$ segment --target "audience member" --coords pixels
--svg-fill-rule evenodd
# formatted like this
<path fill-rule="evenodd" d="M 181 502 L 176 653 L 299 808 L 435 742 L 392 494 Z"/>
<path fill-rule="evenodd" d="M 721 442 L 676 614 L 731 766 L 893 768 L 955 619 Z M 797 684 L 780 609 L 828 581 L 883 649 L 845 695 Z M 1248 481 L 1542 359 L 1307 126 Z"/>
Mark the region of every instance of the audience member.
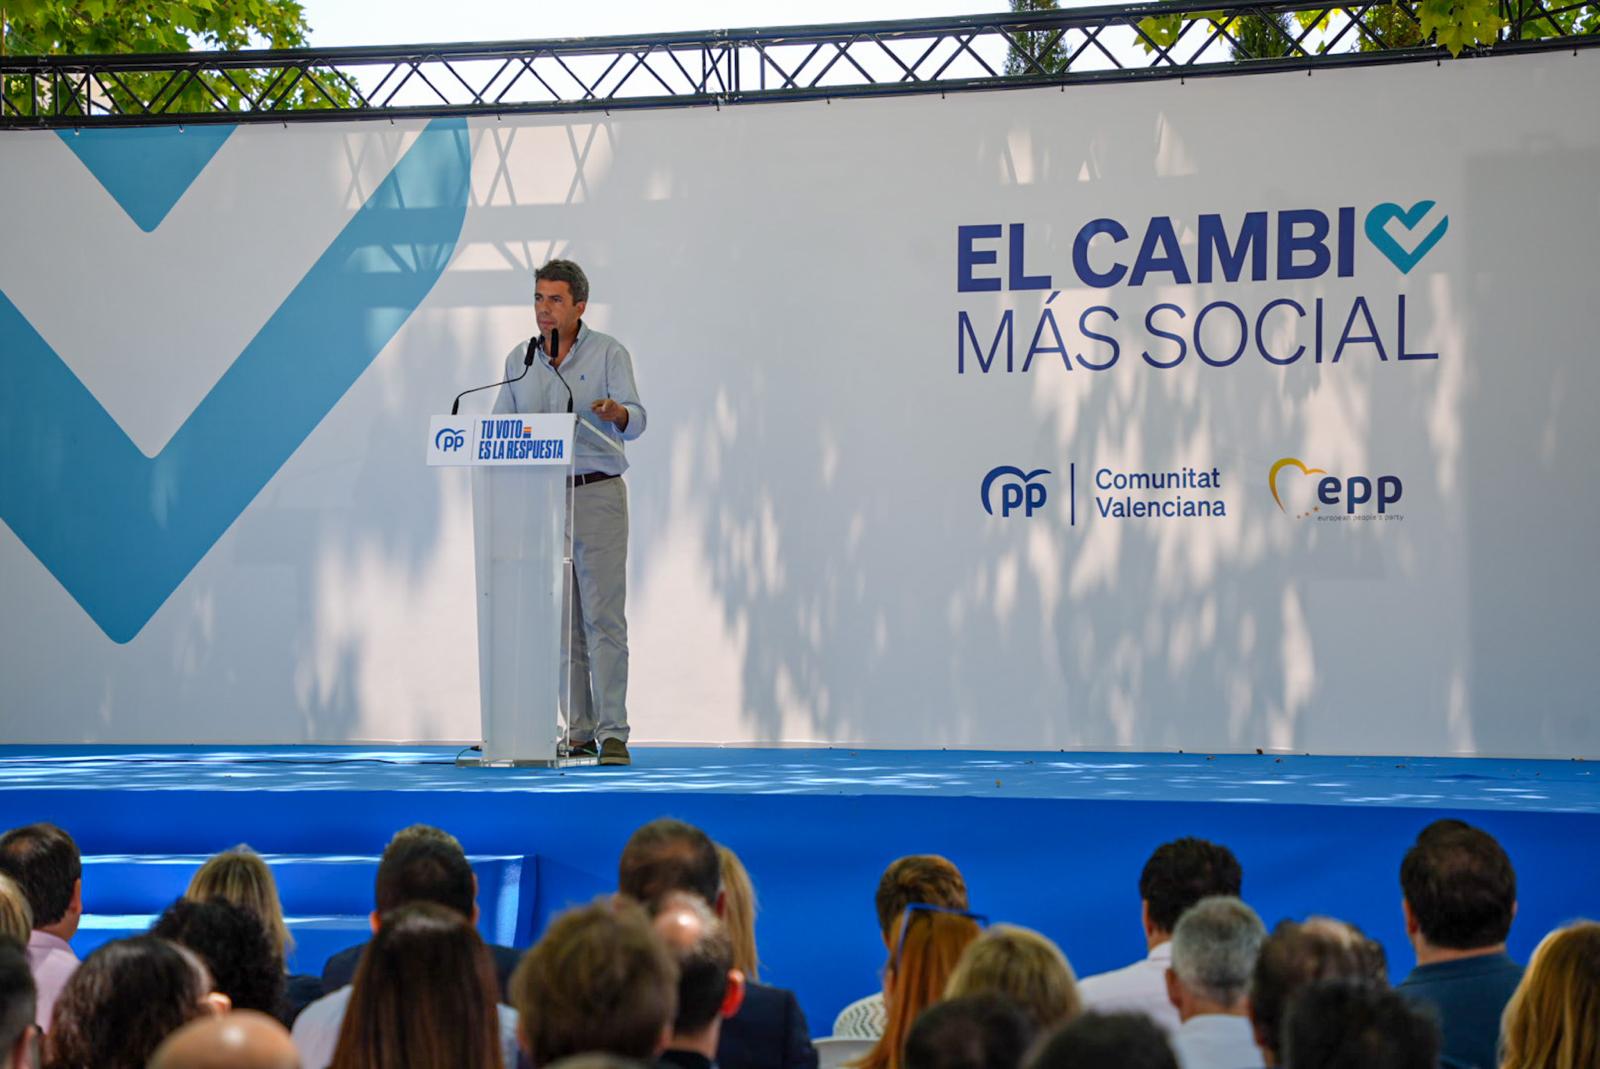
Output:
<path fill-rule="evenodd" d="M 906 1038 L 918 1015 L 941 999 L 963 951 L 980 935 L 980 918 L 967 912 L 913 903 L 904 912 L 884 970 L 885 1029 L 872 1048 L 853 1065 L 861 1069 L 902 1069 Z"/>
<path fill-rule="evenodd" d="M 968 910 L 968 894 L 962 874 L 952 862 L 938 855 L 911 855 L 894 860 L 882 874 L 874 897 L 879 928 L 886 950 L 892 947 L 896 926 L 908 905 L 917 903 L 957 910 Z M 847 1005 L 836 1017 L 833 1028 L 834 1037 L 876 1039 L 883 1034 L 887 1022 L 882 990 Z"/>
<path fill-rule="evenodd" d="M 759 982 L 759 958 L 755 939 L 754 926 L 759 906 L 752 882 L 740 858 L 728 847 L 717 844 L 721 878 L 726 902 L 723 919 L 734 946 L 735 966 L 747 981 Z"/>
<path fill-rule="evenodd" d="M 264 924 L 286 969 L 286 988 L 278 1017 L 289 1026 L 304 1007 L 324 994 L 320 976 L 287 973 L 287 964 L 294 950 L 294 940 L 285 920 L 274 876 L 268 863 L 248 846 L 242 844 L 211 857 L 196 871 L 185 894 L 187 898 L 203 901 L 220 898 L 250 911 Z"/>
<path fill-rule="evenodd" d="M 1146 1014 L 1136 1013 L 1102 1014 L 1088 1011 L 1060 1030 L 1035 1052 L 1026 1069 L 1178 1069 L 1177 1059 L 1168 1041 L 1166 1031 Z"/>
<path fill-rule="evenodd" d="M 1182 913 L 1207 896 L 1239 896 L 1242 888 L 1242 872 L 1236 857 L 1224 846 L 1193 837 L 1174 840 L 1156 848 L 1140 874 L 1141 921 L 1148 953 L 1146 958 L 1119 969 L 1079 980 L 1079 992 L 1085 1008 L 1103 1013 L 1127 1011 L 1147 1014 L 1171 1034 L 1179 1027 L 1179 1018 L 1168 998 L 1165 976 L 1171 962 L 1171 934 Z"/>
<path fill-rule="evenodd" d="M 12 877 L 0 871 L 0 939 L 9 939 L 25 949 L 31 940 L 33 925 L 33 914 L 25 893 Z"/>
<path fill-rule="evenodd" d="M 1441 1025 L 1444 1058 L 1462 1069 L 1494 1069 L 1501 1016 L 1524 971 L 1506 954 L 1506 942 L 1516 910 L 1516 879 L 1510 860 L 1498 842 L 1486 832 L 1456 820 L 1440 820 L 1424 829 L 1403 859 L 1400 872 L 1406 931 L 1415 951 L 1417 967 L 1398 985 L 1400 993 L 1435 1010 Z"/>
<path fill-rule="evenodd" d="M 197 955 L 163 938 L 146 935 L 106 943 L 88 956 L 62 989 L 45 1046 L 44 1069 L 142 1069 L 161 1041 L 184 1024 L 202 1016 L 223 1014 L 230 1008 L 226 997 L 214 991 L 205 967 Z"/>
<path fill-rule="evenodd" d="M 1167 973 L 1168 993 L 1182 1023 L 1174 1037 L 1174 1050 L 1183 1069 L 1246 1069 L 1263 1065 L 1249 1019 L 1248 986 L 1266 931 L 1256 912 L 1236 897 L 1212 896 L 1199 901 L 1181 916 L 1172 932 L 1171 965 Z"/>
<path fill-rule="evenodd" d="M 1525 974 L 1508 1003 L 1504 1014 L 1501 1069 L 1592 1069 L 1600 1065 L 1600 924 L 1582 921 L 1548 934 L 1533 954 Z"/>
<path fill-rule="evenodd" d="M 23 945 L 0 939 L 0 1069 L 34 1069 L 38 1064 L 41 1032 L 35 1021 L 36 990 Z"/>
<path fill-rule="evenodd" d="M 180 898 L 167 909 L 151 928 L 151 934 L 171 940 L 195 952 L 207 966 L 215 989 L 227 995 L 235 1008 L 277 1014 L 284 989 L 284 969 L 266 930 L 252 913 L 223 900 L 200 902 Z"/>
<path fill-rule="evenodd" d="M 1262 942 L 1251 977 L 1249 1007 L 1254 1036 L 1267 1068 L 1282 1065 L 1280 1042 L 1283 1014 L 1292 996 L 1306 985 L 1316 980 L 1335 979 L 1363 980 L 1385 989 L 1388 985 L 1386 957 L 1381 945 L 1369 939 L 1353 926 L 1331 918 L 1313 917 L 1302 924 L 1285 920 Z"/>
<path fill-rule="evenodd" d="M 945 997 L 950 998 L 994 993 L 1010 1000 L 1027 1014 L 1034 1029 L 1044 1035 L 1080 1014 L 1081 1006 L 1074 973 L 1057 945 L 1039 933 L 1019 926 L 997 924 L 981 934 L 963 953 L 946 988 Z"/>
<path fill-rule="evenodd" d="M 278 1019 L 246 1009 L 218 1017 L 208 1017 L 189 1022 L 168 1036 L 157 1049 L 149 1062 L 148 1069 L 300 1069 L 300 1061 L 286 1029 Z"/>
<path fill-rule="evenodd" d="M 907 1037 L 904 1058 L 905 1069 L 1018 1069 L 1036 1034 L 1036 1024 L 1023 1009 L 1004 995 L 989 993 L 950 998 L 927 1009 L 914 1022 Z"/>
<path fill-rule="evenodd" d="M 456 909 L 477 925 L 479 916 L 477 879 L 458 840 L 446 831 L 420 823 L 401 830 L 391 840 L 381 857 L 375 884 L 375 908 L 370 922 L 376 932 L 381 914 L 409 902 L 430 901 Z M 322 991 L 330 993 L 350 983 L 365 946 L 361 944 L 333 954 L 326 963 L 321 978 Z M 518 962 L 521 952 L 509 947 L 487 944 L 495 966 L 500 1001 L 505 1001 L 510 977 Z"/>
<path fill-rule="evenodd" d="M 678 971 L 672 956 L 652 928 L 642 905 L 619 895 L 568 911 L 555 918 L 512 975 L 510 994 L 519 1016 L 521 1044 L 535 1066 L 543 1067 L 572 1055 L 603 1053 L 653 1063 L 671 1038 L 676 1011 Z"/>
<path fill-rule="evenodd" d="M 653 905 L 653 928 L 672 954 L 678 966 L 677 1008 L 670 1037 L 659 1064 L 678 1069 L 711 1069 L 717 1052 L 722 1022 L 736 1013 L 744 994 L 744 977 L 734 966 L 735 951 L 730 933 L 698 896 L 675 891 Z"/>
<path fill-rule="evenodd" d="M 493 962 L 478 933 L 458 910 L 427 902 L 413 902 L 387 914 L 361 958 L 348 997 L 337 1042 L 329 1062 L 296 1040 L 305 1069 L 397 1069 L 499 1069 L 516 1063 L 517 1025 L 514 1013 L 499 1011 Z"/>
<path fill-rule="evenodd" d="M 1440 1037 L 1438 1027 L 1425 1012 L 1395 992 L 1362 981 L 1324 980 L 1311 982 L 1290 1000 L 1285 1019 L 1282 1042 L 1286 1069 L 1435 1069 L 1439 1066 Z"/>
<path fill-rule="evenodd" d="M 26 897 L 33 917 L 33 928 L 26 948 L 37 991 L 36 1023 L 47 1032 L 50 1028 L 54 1004 L 79 963 L 70 945 L 82 916 L 81 859 L 76 845 L 66 831 L 45 822 L 13 829 L 0 838 L 0 871 L 16 880 Z"/>
<path fill-rule="evenodd" d="M 719 919 L 726 919 L 727 897 L 721 884 L 721 861 L 715 845 L 702 830 L 680 821 L 663 818 L 640 827 L 625 846 L 619 861 L 619 892 L 645 904 L 675 890 L 701 897 Z M 716 1060 L 719 1069 L 816 1069 L 817 1058 L 799 1002 L 791 991 L 748 981 L 744 999 L 737 1013 L 723 1023 Z"/>

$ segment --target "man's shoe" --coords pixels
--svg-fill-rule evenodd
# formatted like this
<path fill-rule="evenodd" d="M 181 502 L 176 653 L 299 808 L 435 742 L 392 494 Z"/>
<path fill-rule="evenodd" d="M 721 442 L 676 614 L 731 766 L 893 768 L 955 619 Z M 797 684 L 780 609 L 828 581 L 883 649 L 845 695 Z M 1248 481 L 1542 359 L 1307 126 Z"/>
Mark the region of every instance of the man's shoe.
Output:
<path fill-rule="evenodd" d="M 568 739 L 567 752 L 569 757 L 597 757 L 599 752 L 596 741 L 592 739 L 584 741 L 576 741 Z"/>
<path fill-rule="evenodd" d="M 599 764 L 603 766 L 623 766 L 631 764 L 631 758 L 626 744 L 620 739 L 610 738 L 604 740 L 601 746 L 599 758 Z"/>

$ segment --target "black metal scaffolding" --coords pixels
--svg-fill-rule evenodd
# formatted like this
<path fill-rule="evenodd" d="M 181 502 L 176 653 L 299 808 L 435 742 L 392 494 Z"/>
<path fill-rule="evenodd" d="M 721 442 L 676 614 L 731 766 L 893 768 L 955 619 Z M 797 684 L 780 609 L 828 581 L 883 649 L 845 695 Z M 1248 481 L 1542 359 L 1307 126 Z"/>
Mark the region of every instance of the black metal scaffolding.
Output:
<path fill-rule="evenodd" d="M 1419 2 L 1230 4 L 1191 14 L 1192 5 L 1166 2 L 1021 14 L 583 39 L 412 46 L 139 55 L 0 57 L 0 129 L 499 114 L 747 103 L 1202 76 L 1452 59 L 1446 50 L 1424 39 Z M 1461 53 L 1462 58 L 1600 46 L 1600 4 L 1507 0 L 1496 42 Z"/>

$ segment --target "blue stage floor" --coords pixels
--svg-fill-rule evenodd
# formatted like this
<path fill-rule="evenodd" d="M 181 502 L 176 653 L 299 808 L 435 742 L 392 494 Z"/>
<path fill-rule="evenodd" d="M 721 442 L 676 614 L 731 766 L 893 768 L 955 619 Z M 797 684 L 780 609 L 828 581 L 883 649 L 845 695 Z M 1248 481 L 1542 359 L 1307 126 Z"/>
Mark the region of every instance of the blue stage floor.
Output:
<path fill-rule="evenodd" d="M 0 827 L 43 819 L 68 827 L 86 854 L 85 897 L 90 915 L 77 941 L 80 951 L 143 924 L 184 888 L 199 858 L 244 841 L 272 858 L 300 946 L 297 968 L 317 972 L 325 954 L 362 938 L 376 857 L 393 831 L 417 820 L 441 825 L 462 838 L 479 874 L 486 937 L 521 945 L 533 940 L 551 913 L 612 887 L 619 850 L 634 826 L 662 814 L 691 820 L 741 853 L 763 898 L 758 933 L 768 981 L 797 989 L 817 1035 L 845 1003 L 874 988 L 882 956 L 871 901 L 878 874 L 891 858 L 910 852 L 942 852 L 966 872 L 975 910 L 1042 930 L 1060 943 L 1081 975 L 1143 956 L 1136 878 L 1151 848 L 1178 835 L 1197 835 L 1230 844 L 1245 866 L 1245 896 L 1269 922 L 1321 912 L 1352 920 L 1385 943 L 1397 976 L 1412 964 L 1399 916 L 1398 862 L 1417 830 L 1440 815 L 1470 819 L 1502 838 L 1520 874 L 1520 909 L 1511 949 L 1524 957 L 1544 931 L 1577 915 L 1600 916 L 1600 776 L 1585 762 L 1220 755 L 639 748 L 629 769 L 468 770 L 454 768 L 455 748 L 125 747 L 0 747 Z"/>

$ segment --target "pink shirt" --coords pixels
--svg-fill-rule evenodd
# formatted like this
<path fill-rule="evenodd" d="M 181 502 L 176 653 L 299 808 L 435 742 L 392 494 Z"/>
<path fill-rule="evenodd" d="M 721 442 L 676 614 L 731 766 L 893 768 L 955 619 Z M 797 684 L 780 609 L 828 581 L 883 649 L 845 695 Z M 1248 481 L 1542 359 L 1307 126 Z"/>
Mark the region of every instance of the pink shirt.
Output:
<path fill-rule="evenodd" d="M 37 990 L 36 1022 L 41 1029 L 48 1031 L 55 1002 L 79 963 L 68 942 L 41 930 L 34 930 L 31 934 L 26 953 Z"/>

